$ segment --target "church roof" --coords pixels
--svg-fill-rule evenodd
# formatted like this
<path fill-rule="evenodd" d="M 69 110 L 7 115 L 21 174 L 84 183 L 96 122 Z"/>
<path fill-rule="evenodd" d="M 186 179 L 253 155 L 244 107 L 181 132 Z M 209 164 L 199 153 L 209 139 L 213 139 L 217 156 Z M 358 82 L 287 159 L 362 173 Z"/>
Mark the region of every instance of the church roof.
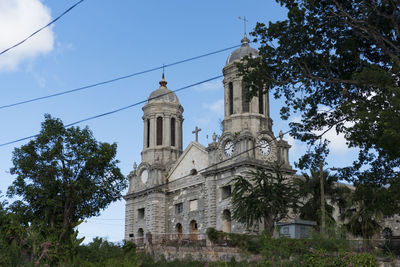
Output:
<path fill-rule="evenodd" d="M 168 181 L 173 181 L 190 174 L 190 171 L 194 169 L 196 172 L 204 169 L 208 164 L 208 153 L 205 147 L 199 143 L 191 141 L 189 144 L 173 166 L 170 171 L 168 177 Z"/>
<path fill-rule="evenodd" d="M 245 35 L 243 39 L 241 41 L 242 44 L 240 48 L 237 49 L 232 52 L 227 59 L 226 63 L 227 65 L 232 63 L 236 60 L 240 60 L 242 58 L 246 56 L 250 56 L 250 55 L 254 58 L 259 56 L 258 51 L 258 50 L 251 47 L 249 45 L 250 40 L 248 39 L 246 35 Z"/>
<path fill-rule="evenodd" d="M 179 102 L 178 98 L 174 92 L 170 90 L 166 87 L 167 82 L 164 77 L 164 75 L 163 73 L 162 80 L 158 83 L 160 83 L 160 88 L 152 92 L 148 98 L 148 103 L 157 102 L 170 102 L 179 104 Z"/>

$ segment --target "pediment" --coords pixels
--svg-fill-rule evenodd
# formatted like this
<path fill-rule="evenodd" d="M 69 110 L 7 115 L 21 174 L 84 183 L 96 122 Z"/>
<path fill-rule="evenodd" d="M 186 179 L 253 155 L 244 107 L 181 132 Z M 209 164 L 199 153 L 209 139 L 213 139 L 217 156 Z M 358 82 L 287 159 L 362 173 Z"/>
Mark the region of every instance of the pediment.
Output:
<path fill-rule="evenodd" d="M 197 171 L 197 172 L 207 167 L 208 165 L 208 153 L 205 148 L 205 147 L 200 144 L 196 142 L 191 142 L 187 147 L 183 153 L 179 158 L 175 164 L 171 169 L 168 176 L 168 181 L 173 181 L 180 178 L 190 174 L 193 169 Z"/>

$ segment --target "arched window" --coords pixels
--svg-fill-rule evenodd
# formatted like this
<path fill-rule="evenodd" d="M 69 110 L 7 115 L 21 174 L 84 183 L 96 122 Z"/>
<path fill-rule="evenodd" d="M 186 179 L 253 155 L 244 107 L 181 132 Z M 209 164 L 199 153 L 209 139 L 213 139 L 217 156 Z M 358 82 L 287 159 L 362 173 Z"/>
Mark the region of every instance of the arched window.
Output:
<path fill-rule="evenodd" d="M 196 221 L 194 220 L 193 219 L 190 223 L 191 235 L 192 240 L 197 240 L 198 238 L 198 226 Z"/>
<path fill-rule="evenodd" d="M 230 233 L 231 231 L 231 212 L 229 210 L 225 210 L 223 211 L 222 222 L 222 231 L 225 232 Z"/>
<path fill-rule="evenodd" d="M 229 99 L 229 115 L 233 114 L 234 113 L 233 110 L 233 84 L 234 83 L 230 82 L 228 87 L 229 87 L 228 97 Z"/>
<path fill-rule="evenodd" d="M 263 90 L 260 88 L 258 92 L 259 102 L 258 100 L 259 104 L 259 112 L 260 114 L 264 114 L 264 105 Z"/>
<path fill-rule="evenodd" d="M 176 122 L 175 118 L 171 118 L 171 126 L 170 124 L 171 128 L 170 126 L 171 134 L 170 132 L 171 142 L 171 146 L 175 146 L 175 142 L 176 136 L 175 138 L 176 134 L 175 135 L 176 129 L 175 131 L 176 127 Z"/>
<path fill-rule="evenodd" d="M 144 237 L 144 232 L 142 228 L 140 228 L 138 229 L 137 240 L 137 245 L 143 245 Z"/>
<path fill-rule="evenodd" d="M 150 119 L 147 119 L 147 133 L 146 135 L 147 147 L 151 146 L 150 145 Z"/>
<path fill-rule="evenodd" d="M 387 227 L 383 230 L 383 235 L 385 239 L 390 239 L 393 235 L 393 233 L 391 229 Z"/>
<path fill-rule="evenodd" d="M 157 117 L 157 145 L 162 145 L 163 133 L 163 118 L 161 117 Z"/>
<path fill-rule="evenodd" d="M 183 228 L 181 224 L 179 223 L 175 225 L 177 226 L 175 227 L 177 235 L 177 239 L 181 239 L 183 234 Z"/>
<path fill-rule="evenodd" d="M 245 112 L 249 112 L 249 104 L 250 102 L 248 98 L 248 94 L 249 90 L 247 86 L 244 85 L 242 88 L 242 111 Z"/>

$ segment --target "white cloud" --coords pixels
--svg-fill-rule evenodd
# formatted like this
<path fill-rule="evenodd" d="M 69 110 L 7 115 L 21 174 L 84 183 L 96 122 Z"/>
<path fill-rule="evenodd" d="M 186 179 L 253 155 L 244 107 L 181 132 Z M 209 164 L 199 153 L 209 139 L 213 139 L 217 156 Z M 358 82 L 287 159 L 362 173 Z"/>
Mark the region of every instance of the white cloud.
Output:
<path fill-rule="evenodd" d="M 223 116 L 224 110 L 224 99 L 220 99 L 212 103 L 203 103 L 203 107 L 214 113 L 213 116 L 213 117 L 218 116 Z"/>
<path fill-rule="evenodd" d="M 333 128 L 327 132 L 324 136 L 326 139 L 330 141 L 329 147 L 332 152 L 341 153 L 345 153 L 349 151 L 348 145 L 346 143 L 346 139 L 345 139 L 343 134 L 337 134 L 335 128 Z"/>
<path fill-rule="evenodd" d="M 51 16 L 49 8 L 42 4 L 40 0 L 0 0 L 0 49 L 1 51 L 19 42 L 41 27 L 45 25 L 51 21 Z M 54 35 L 50 27 L 48 27 L 19 46 L 11 50 L 0 56 L 0 71 L 5 70 L 15 70 L 23 60 L 31 59 L 42 53 L 47 53 L 53 49 L 54 39 Z"/>
<path fill-rule="evenodd" d="M 341 154 L 349 152 L 350 149 L 349 149 L 345 138 L 343 133 L 337 134 L 335 128 L 335 127 L 334 127 L 324 134 L 323 138 L 324 138 L 330 141 L 329 148 L 333 153 L 341 153 Z M 291 136 L 289 140 L 289 144 L 298 149 L 306 149 L 306 144 L 299 146 L 300 142 L 296 141 L 296 142 Z M 291 122 L 294 122 L 301 123 L 301 117 L 297 116 L 292 118 L 291 117 Z M 314 132 L 317 134 L 320 134 L 324 132 L 327 128 L 326 128 L 321 131 Z M 345 123 L 345 126 L 349 127 L 352 124 L 348 123 Z M 329 109 L 321 109 L 321 111 L 323 110 L 327 111 Z M 289 138 L 289 135 L 287 135 L 287 138 Z"/>
<path fill-rule="evenodd" d="M 208 82 L 202 84 L 195 87 L 195 90 L 199 92 L 214 91 L 223 90 L 223 87 L 222 80 L 216 80 Z"/>

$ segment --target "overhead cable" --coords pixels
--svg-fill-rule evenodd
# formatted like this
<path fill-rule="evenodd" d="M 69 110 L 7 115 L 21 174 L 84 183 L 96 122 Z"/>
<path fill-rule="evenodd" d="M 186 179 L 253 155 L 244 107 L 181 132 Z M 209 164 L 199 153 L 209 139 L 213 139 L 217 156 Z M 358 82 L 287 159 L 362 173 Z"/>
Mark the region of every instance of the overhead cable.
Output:
<path fill-rule="evenodd" d="M 139 75 L 169 67 L 187 62 L 219 53 L 236 48 L 242 45 L 236 45 L 230 47 L 211 52 L 197 56 L 167 64 L 142 71 L 118 77 L 103 81 L 88 85 L 69 90 L 57 93 L 39 97 L 18 102 L 11 104 L 0 106 L 0 109 L 3 109 L 24 104 L 41 100 L 54 97 L 79 91 L 107 84 L 121 80 L 133 77 Z"/>
<path fill-rule="evenodd" d="M 1 55 L 18 46 L 22 44 L 32 37 L 37 34 L 44 29 L 48 27 L 54 23 L 62 17 L 69 12 L 78 5 L 84 1 L 85 0 L 80 0 L 80 1 L 76 3 L 66 10 L 60 15 L 51 21 L 46 25 L 37 30 L 21 41 L 10 47 L 2 51 L 0 54 Z"/>
<path fill-rule="evenodd" d="M 163 96 L 172 93 L 182 91 L 201 84 L 214 80 L 218 79 L 223 77 L 223 75 L 219 75 L 219 76 L 214 77 L 186 86 L 183 87 L 170 92 L 165 93 L 160 95 L 143 100 L 127 106 L 123 107 L 104 113 L 90 117 L 76 121 L 72 123 L 65 125 L 65 127 L 70 127 L 77 124 L 87 121 L 102 117 L 116 113 L 133 107 L 144 103 L 150 100 L 152 100 Z M 0 147 L 26 140 L 33 138 L 38 136 L 38 134 L 34 135 L 33 135 L 15 140 L 0 144 Z"/>

